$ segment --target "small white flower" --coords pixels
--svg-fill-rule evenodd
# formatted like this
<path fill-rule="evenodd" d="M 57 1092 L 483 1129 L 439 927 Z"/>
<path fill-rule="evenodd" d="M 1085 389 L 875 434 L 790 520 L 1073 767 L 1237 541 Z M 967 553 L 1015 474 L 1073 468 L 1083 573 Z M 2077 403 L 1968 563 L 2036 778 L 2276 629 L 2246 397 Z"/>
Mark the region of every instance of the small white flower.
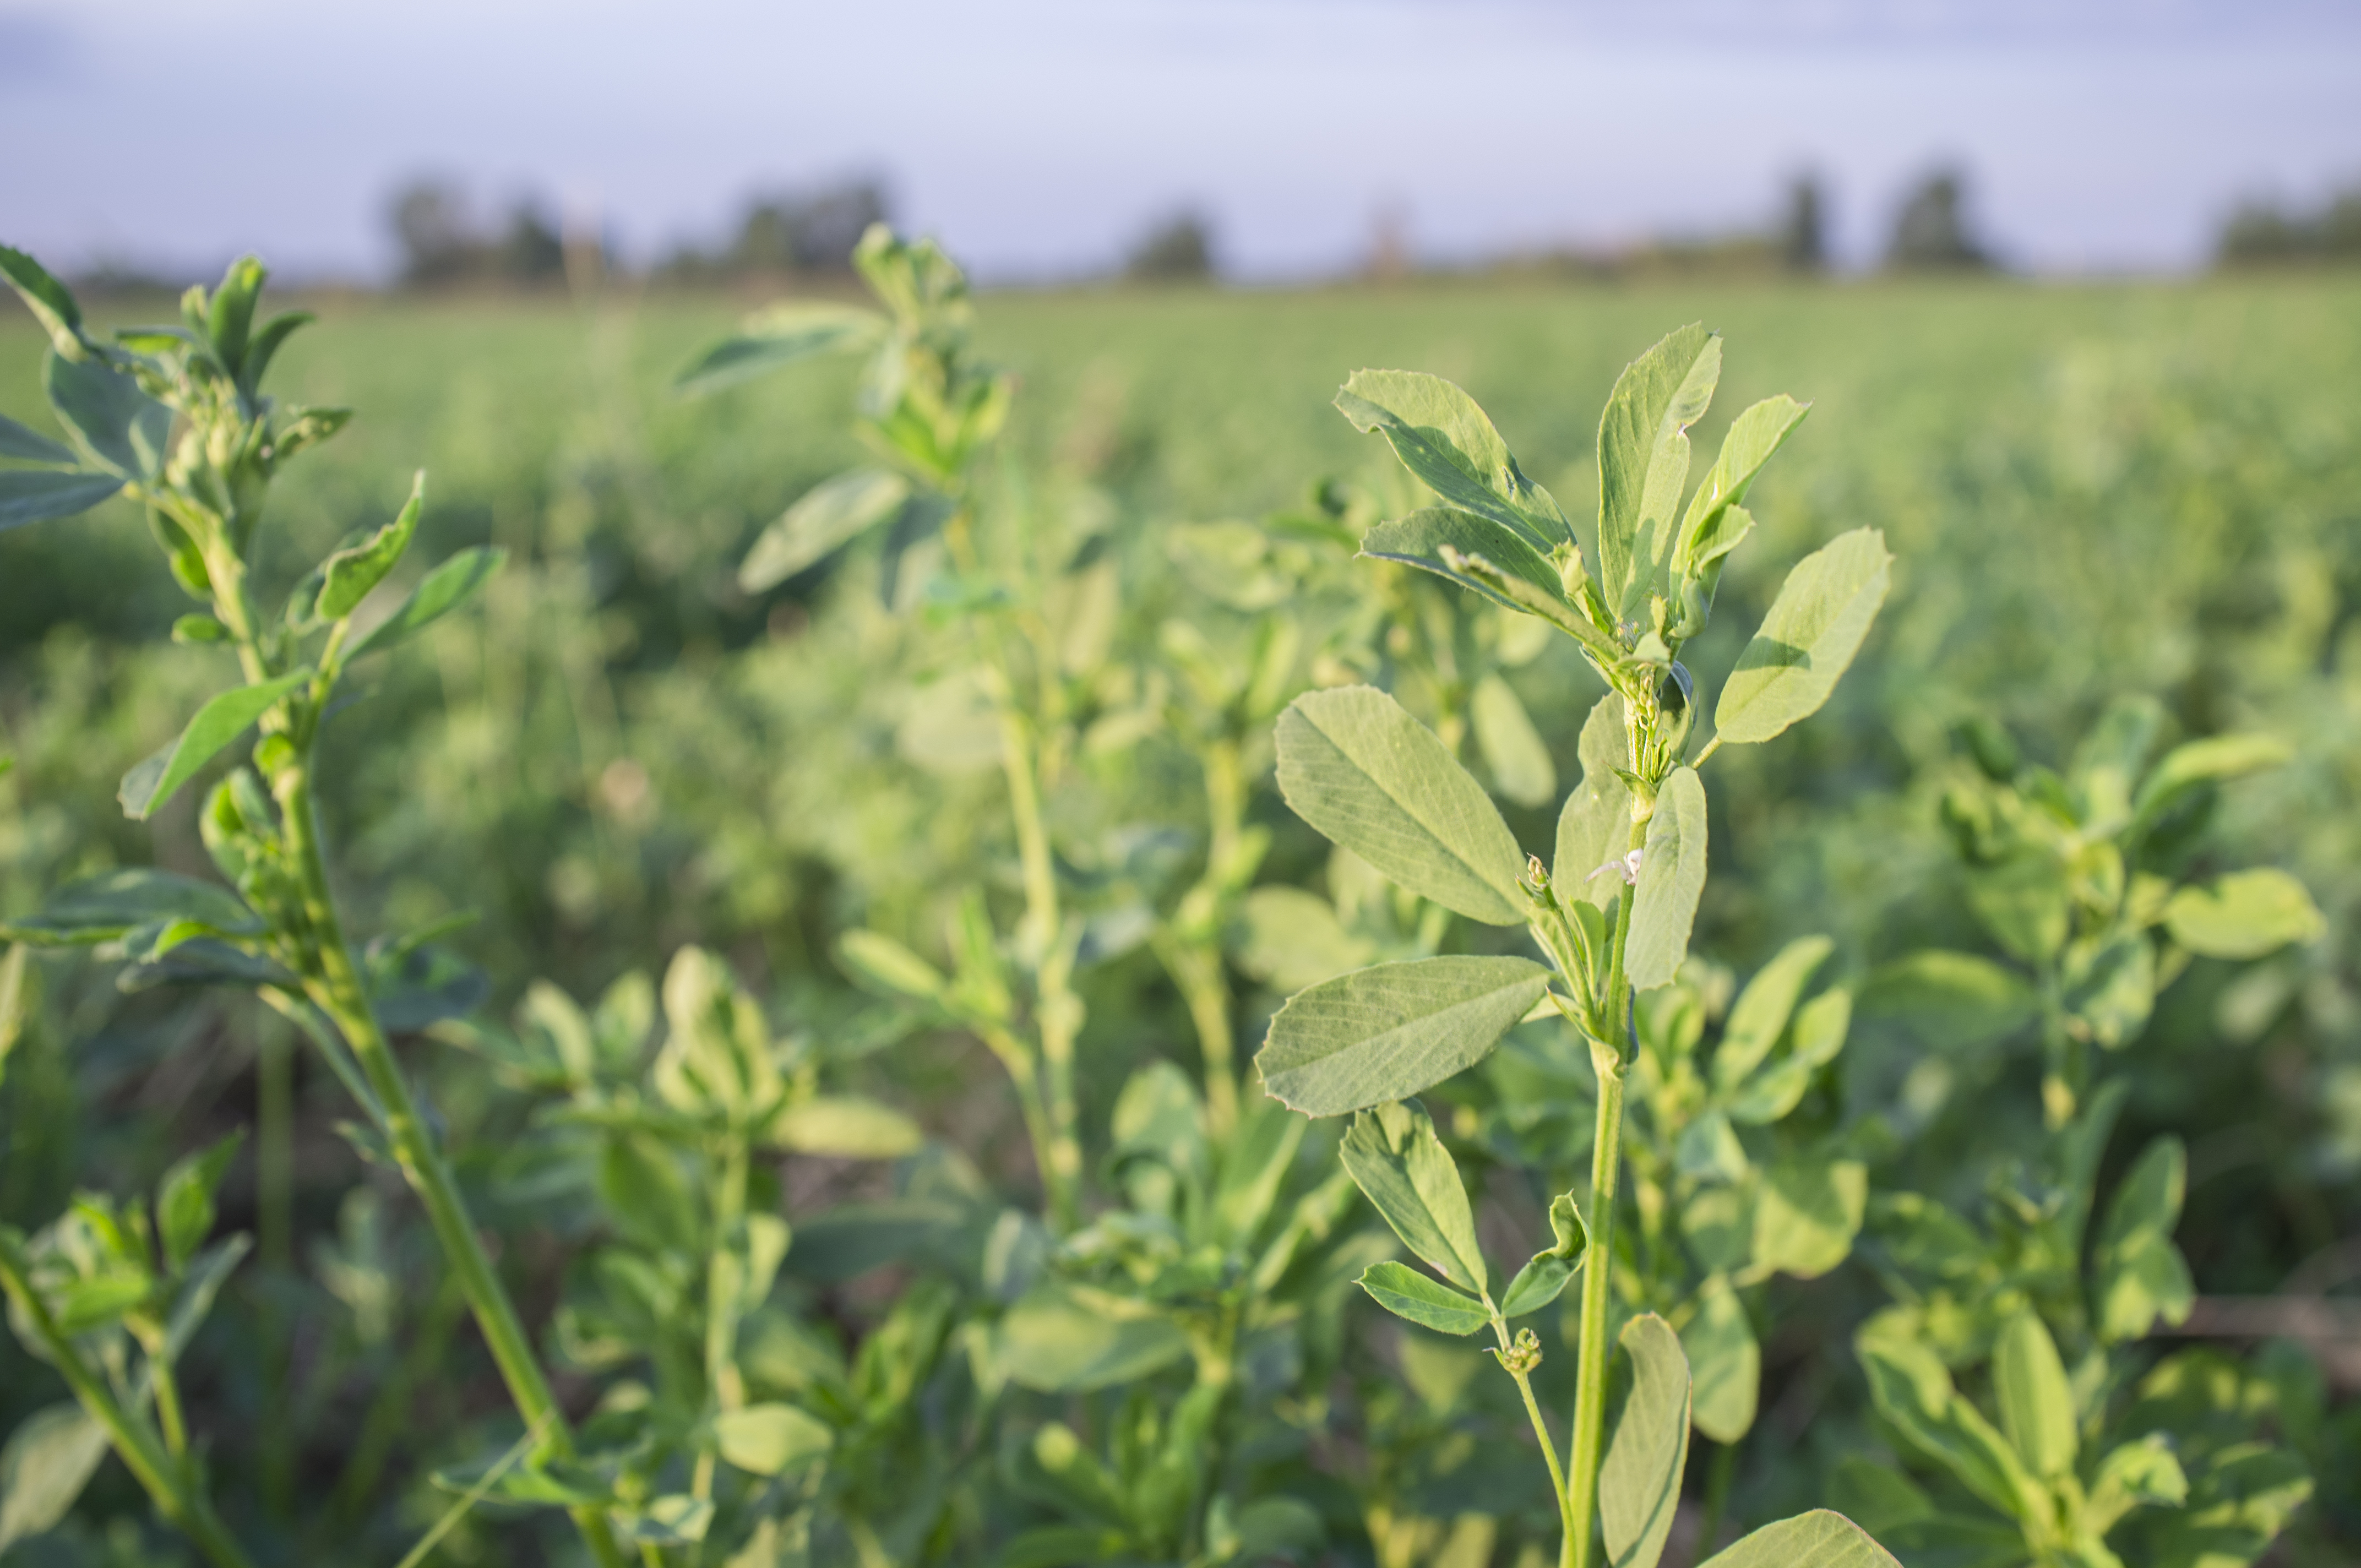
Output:
<path fill-rule="evenodd" d="M 1626 885 L 1636 885 L 1642 858 L 1642 849 L 1633 849 L 1625 856 L 1604 862 L 1586 878 L 1586 883 L 1610 872 L 1620 872 Z"/>

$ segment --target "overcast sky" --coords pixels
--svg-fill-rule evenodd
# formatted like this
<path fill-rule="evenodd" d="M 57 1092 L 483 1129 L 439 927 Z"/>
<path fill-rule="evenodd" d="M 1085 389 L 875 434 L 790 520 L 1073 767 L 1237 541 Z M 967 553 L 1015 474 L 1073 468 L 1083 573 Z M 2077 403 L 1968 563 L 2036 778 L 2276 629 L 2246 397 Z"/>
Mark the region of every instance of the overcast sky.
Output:
<path fill-rule="evenodd" d="M 489 208 L 528 190 L 600 220 L 633 257 L 719 234 L 748 194 L 871 170 L 887 177 L 900 220 L 939 233 L 988 277 L 1058 275 L 1111 262 L 1152 218 L 1186 202 L 1213 216 L 1224 262 L 1248 277 L 1300 276 L 1349 264 L 1366 251 L 1378 211 L 1400 210 L 1414 249 L 1430 258 L 1725 227 L 1767 215 L 1781 181 L 1808 165 L 1827 180 L 1839 251 L 1856 262 L 1875 254 L 1903 184 L 1940 159 L 1967 167 L 1982 226 L 2012 259 L 2044 269 L 2166 269 L 2196 263 L 2233 200 L 2260 191 L 2309 201 L 2361 174 L 2361 6 L 2351 0 L 913 0 L 833 5 L 738 0 L 426 0 L 357 5 L 300 0 L 0 0 L 0 236 L 71 267 L 104 258 L 188 265 L 257 248 L 286 272 L 384 275 L 394 258 L 384 214 L 390 191 L 421 170 L 460 177 Z"/>

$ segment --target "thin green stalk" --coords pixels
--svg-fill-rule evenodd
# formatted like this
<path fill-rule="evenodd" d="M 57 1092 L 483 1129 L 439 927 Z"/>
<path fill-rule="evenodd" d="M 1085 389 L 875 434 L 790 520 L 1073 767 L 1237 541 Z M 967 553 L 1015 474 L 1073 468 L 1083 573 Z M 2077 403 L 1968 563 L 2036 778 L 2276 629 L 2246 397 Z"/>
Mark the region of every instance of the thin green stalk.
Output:
<path fill-rule="evenodd" d="M 105 1430 L 115 1451 L 168 1520 L 190 1538 L 218 1568 L 253 1568 L 250 1560 L 223 1527 L 202 1491 L 189 1485 L 189 1474 L 180 1462 L 164 1452 L 161 1442 L 116 1400 L 104 1380 L 83 1362 L 79 1347 L 60 1328 L 19 1266 L 13 1245 L 0 1245 L 0 1287 L 87 1413 Z"/>
<path fill-rule="evenodd" d="M 1491 1323 L 1499 1344 L 1498 1358 L 1517 1385 L 1549 1470 L 1553 1491 L 1561 1518 L 1562 1540 L 1570 1540 L 1574 1532 L 1574 1521 L 1566 1480 L 1547 1422 L 1531 1387 L 1529 1367 L 1520 1359 L 1511 1359 L 1514 1353 L 1506 1321 L 1496 1313 Z"/>
<path fill-rule="evenodd" d="M 273 1019 L 257 1017 L 257 1149 L 258 1225 L 260 1260 L 267 1271 L 282 1278 L 291 1272 L 293 1217 L 293 1053 L 291 1039 Z M 294 1427 L 289 1408 L 290 1346 L 293 1338 L 283 1309 L 267 1294 L 262 1311 L 269 1351 L 264 1356 L 264 1415 L 260 1461 L 262 1492 L 273 1515 L 285 1520 L 293 1513 Z"/>
<path fill-rule="evenodd" d="M 1608 981 L 1602 994 L 1613 1043 L 1595 1036 L 1588 1042 L 1598 1087 L 1592 1160 L 1588 1241 L 1583 1275 L 1576 1397 L 1567 1504 L 1570 1527 L 1562 1560 L 1567 1568 L 1591 1568 L 1598 1478 L 1603 1455 L 1605 1403 L 1610 1352 L 1607 1337 L 1624 1088 L 1623 1042 L 1629 1037 L 1625 962 L 1631 918 L 1632 891 L 1629 888 L 1618 902 Z M 1642 846 L 1647 824 L 1637 820 L 1630 830 L 1633 847 Z"/>
<path fill-rule="evenodd" d="M 708 1258 L 705 1357 L 708 1406 L 715 1410 L 733 1409 L 744 1405 L 744 1387 L 734 1355 L 742 1280 L 732 1240 L 744 1216 L 748 1177 L 747 1146 L 742 1138 L 732 1135 L 723 1155 L 719 1177 L 714 1185 L 714 1237 Z M 710 1448 L 699 1452 L 693 1472 L 692 1495 L 700 1499 L 711 1498 L 716 1470 L 716 1455 Z"/>
<path fill-rule="evenodd" d="M 1073 953 L 1064 938 L 1057 885 L 1034 764 L 1032 727 L 1012 705 L 1002 710 L 1003 761 L 1020 855 L 1027 905 L 1025 945 L 1036 961 L 1035 1020 L 1039 1038 L 1048 1142 L 1037 1147 L 1053 1228 L 1063 1234 L 1078 1223 L 1082 1158 L 1074 1076 L 1074 1044 L 1082 1007 L 1069 988 Z"/>
<path fill-rule="evenodd" d="M 1714 1552 L 1725 1517 L 1734 1475 L 1737 1449 L 1735 1443 L 1717 1443 L 1708 1468 L 1704 1519 L 1699 1538 L 1698 1552 L 1701 1560 Z"/>
<path fill-rule="evenodd" d="M 1206 1116 L 1209 1133 L 1217 1137 L 1225 1135 L 1235 1124 L 1238 1113 L 1234 1031 L 1230 1016 L 1231 1001 L 1218 949 L 1161 931 L 1153 945 L 1188 1007 L 1198 1039 L 1203 1066 Z"/>
<path fill-rule="evenodd" d="M 1570 1523 L 1566 1549 L 1562 1559 L 1571 1568 L 1590 1568 L 1598 1479 L 1604 1448 L 1604 1418 L 1610 1346 L 1606 1343 L 1623 1089 L 1622 1068 L 1617 1053 L 1603 1042 L 1593 1040 L 1590 1050 L 1598 1079 L 1598 1099 L 1591 1177 L 1590 1235 L 1585 1255 L 1576 1398 L 1566 1510 Z"/>
<path fill-rule="evenodd" d="M 388 1140 L 405 1179 L 421 1199 L 458 1286 L 465 1294 L 517 1409 L 529 1426 L 544 1431 L 541 1451 L 549 1457 L 568 1457 L 574 1453 L 571 1434 L 504 1287 L 492 1267 L 457 1185 L 432 1139 L 370 1005 L 366 985 L 346 945 L 329 890 L 319 833 L 309 756 L 275 779 L 289 839 L 300 869 L 306 920 L 316 940 L 316 974 L 306 978 L 304 990 L 341 1031 L 384 1114 Z M 588 1508 L 571 1510 L 575 1522 L 601 1568 L 621 1568 L 621 1558 L 604 1514 Z"/>
<path fill-rule="evenodd" d="M 529 1453 L 541 1436 L 538 1428 L 530 1428 L 477 1483 L 452 1506 L 402 1559 L 396 1568 L 418 1568 L 442 1539 L 486 1497 L 505 1474 Z"/>
<path fill-rule="evenodd" d="M 1050 1191 L 1053 1222 L 1061 1233 L 1079 1224 L 1082 1161 L 1075 1079 L 1075 1044 L 1083 1007 L 1070 989 L 1076 945 L 1060 938 L 1044 960 L 1038 976 L 1038 1019 L 1045 1072 L 1045 1101 L 1050 1136 L 1049 1154 L 1052 1182 Z"/>
<path fill-rule="evenodd" d="M 169 1363 L 158 1353 L 162 1348 L 161 1343 L 149 1347 L 148 1368 L 159 1423 L 167 1450 L 175 1460 L 184 1460 L 188 1447 L 186 1431 L 176 1381 Z"/>

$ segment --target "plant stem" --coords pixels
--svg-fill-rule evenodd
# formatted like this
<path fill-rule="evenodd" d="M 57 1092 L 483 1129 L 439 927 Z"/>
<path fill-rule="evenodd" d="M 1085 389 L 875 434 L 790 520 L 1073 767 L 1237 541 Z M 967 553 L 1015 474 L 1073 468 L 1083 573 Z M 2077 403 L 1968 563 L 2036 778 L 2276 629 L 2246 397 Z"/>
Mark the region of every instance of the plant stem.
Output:
<path fill-rule="evenodd" d="M 1576 1398 L 1566 1511 L 1571 1521 L 1565 1561 L 1572 1568 L 1590 1568 L 1599 1469 L 1603 1459 L 1605 1400 L 1610 1352 L 1607 1336 L 1623 1087 L 1622 1067 L 1615 1049 L 1594 1039 L 1590 1050 L 1599 1083 L 1591 1178 L 1590 1234 L 1585 1255 Z"/>
<path fill-rule="evenodd" d="M 1159 932 L 1154 946 L 1187 1005 L 1199 1042 L 1203 1069 L 1207 1132 L 1219 1138 L 1236 1124 L 1238 1105 L 1235 1064 L 1235 1037 L 1230 1016 L 1230 998 L 1219 949 L 1166 932 Z"/>
<path fill-rule="evenodd" d="M 571 1434 L 504 1287 L 492 1266 L 459 1190 L 423 1122 L 369 1003 L 367 988 L 345 939 L 327 882 L 317 820 L 311 758 L 308 754 L 275 779 L 289 844 L 295 850 L 316 972 L 305 976 L 305 992 L 342 1033 L 384 1113 L 387 1135 L 398 1165 L 424 1206 L 450 1267 L 473 1312 L 518 1411 L 529 1426 L 543 1431 L 542 1454 L 567 1458 L 573 1452 Z M 601 1568 L 621 1568 L 621 1558 L 605 1516 L 594 1508 L 571 1510 L 576 1524 Z"/>
<path fill-rule="evenodd" d="M 1036 969 L 1035 1018 L 1043 1069 L 1041 1092 L 1049 1142 L 1036 1147 L 1053 1228 L 1062 1234 L 1078 1224 L 1082 1159 L 1074 1082 L 1074 1042 L 1082 1005 L 1071 993 L 1071 948 L 1065 939 L 1057 887 L 1034 763 L 1033 728 L 1004 695 L 1002 716 L 1003 756 L 1027 904 L 1023 945 Z"/>
<path fill-rule="evenodd" d="M 257 1122 L 256 1170 L 260 1261 L 267 1271 L 284 1277 L 291 1271 L 293 1215 L 293 1043 L 275 1018 L 257 1016 Z M 289 1409 L 289 1325 L 286 1313 L 266 1294 L 263 1314 L 267 1344 L 272 1347 L 265 1355 L 264 1420 L 260 1458 L 261 1489 L 272 1512 L 284 1520 L 293 1514 L 293 1425 Z"/>
<path fill-rule="evenodd" d="M 170 1365 L 159 1354 L 163 1347 L 160 1342 L 148 1349 L 148 1365 L 159 1424 L 167 1449 L 175 1461 L 184 1459 L 187 1452 L 187 1437 L 176 1382 Z"/>
<path fill-rule="evenodd" d="M 733 1133 L 728 1139 L 713 1196 L 714 1236 L 708 1258 L 705 1356 L 708 1408 L 717 1410 L 735 1409 L 744 1404 L 744 1387 L 734 1360 L 740 1299 L 744 1284 L 733 1239 L 744 1217 L 748 1175 L 747 1143 Z M 716 1453 L 708 1447 L 699 1452 L 693 1469 L 692 1495 L 700 1499 L 710 1499 L 716 1469 Z"/>
<path fill-rule="evenodd" d="M 0 1287 L 87 1413 L 104 1429 L 116 1452 L 167 1519 L 189 1537 L 218 1568 L 252 1568 L 251 1561 L 223 1527 L 203 1494 L 188 1484 L 187 1471 L 163 1450 L 160 1441 L 115 1399 L 104 1380 L 84 1363 L 78 1346 L 60 1330 L 22 1269 L 13 1241 L 0 1239 Z"/>
<path fill-rule="evenodd" d="M 1560 1513 L 1563 1540 L 1570 1541 L 1575 1530 L 1565 1476 L 1555 1449 L 1554 1439 L 1530 1384 L 1530 1373 L 1507 1360 L 1512 1345 L 1506 1321 L 1496 1314 L 1491 1323 L 1499 1344 L 1502 1366 L 1509 1370 L 1519 1389 L 1546 1463 Z"/>
<path fill-rule="evenodd" d="M 1709 1464 L 1704 1517 L 1697 1551 L 1701 1561 L 1714 1553 L 1726 1514 L 1734 1475 L 1737 1448 L 1734 1443 L 1718 1443 Z"/>
<path fill-rule="evenodd" d="M 1594 1036 L 1588 1043 L 1598 1086 L 1592 1161 L 1588 1244 L 1585 1255 L 1576 1397 L 1566 1511 L 1571 1522 L 1562 1560 L 1568 1568 L 1591 1568 L 1599 1470 L 1603 1459 L 1605 1400 L 1611 1348 L 1607 1341 L 1624 1085 L 1623 1043 L 1629 1036 L 1625 964 L 1634 891 L 1629 887 L 1618 901 L 1604 1009 L 1613 1042 Z M 1630 830 L 1633 847 L 1643 845 L 1647 823 L 1638 820 Z"/>

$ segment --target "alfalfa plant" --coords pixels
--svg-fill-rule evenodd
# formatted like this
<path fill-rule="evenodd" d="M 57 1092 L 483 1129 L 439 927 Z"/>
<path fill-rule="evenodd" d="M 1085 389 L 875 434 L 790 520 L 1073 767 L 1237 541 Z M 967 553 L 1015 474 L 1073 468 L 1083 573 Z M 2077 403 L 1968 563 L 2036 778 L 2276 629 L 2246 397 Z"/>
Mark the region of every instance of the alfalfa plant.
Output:
<path fill-rule="evenodd" d="M 1108 657 L 1127 609 L 1107 540 L 1037 502 L 1016 462 L 988 463 L 1013 384 L 968 352 L 972 309 L 961 271 L 931 241 L 904 241 L 879 225 L 854 258 L 881 310 L 800 302 L 772 308 L 701 357 L 681 380 L 698 392 L 822 350 L 865 352 L 856 431 L 882 461 L 823 481 L 760 537 L 741 566 L 741 586 L 764 592 L 868 532 L 884 531 L 891 582 L 915 634 L 939 627 L 977 683 L 995 726 L 1024 901 L 1012 930 L 998 924 L 979 873 L 948 921 L 946 968 L 877 930 L 855 929 L 841 943 L 848 969 L 901 1002 L 909 1024 L 962 1028 L 985 1043 L 1009 1072 L 1042 1180 L 1042 1216 L 1006 1207 L 994 1214 L 957 1325 L 1013 1496 L 1048 1519 L 1021 1519 L 1006 1562 L 1138 1561 L 1217 1563 L 1317 1550 L 1323 1527 L 1315 1510 L 1268 1485 L 1243 1452 L 1271 1428 L 1272 1389 L 1249 1374 L 1247 1347 L 1343 1311 L 1329 1260 L 1368 1239 L 1347 1223 L 1352 1193 L 1304 1124 L 1265 1100 L 1241 1102 L 1224 941 L 1269 838 L 1246 814 L 1268 724 L 1292 691 L 1299 638 L 1292 621 L 1273 617 L 1238 645 L 1215 645 L 1182 620 L 1159 628 L 1151 668 L 1132 681 Z M 1137 893 L 1133 942 L 1145 938 L 1175 982 L 1197 1036 L 1202 1080 L 1159 1061 L 1133 1072 L 1112 1107 L 1096 1212 L 1076 1096 L 1075 1049 L 1083 1017 L 1077 971 L 1110 956 L 1108 899 Z M 1084 727 L 1095 718 L 1097 760 L 1159 729 L 1178 736 L 1200 764 L 1205 797 L 1202 865 L 1188 883 L 1153 865 L 1153 846 L 1087 880 L 1071 868 L 1095 848 L 1058 834 L 1047 801 L 1084 786 Z M 930 1468 L 909 1462 L 876 1488 L 827 1482 L 814 1520 L 823 1532 L 872 1507 L 881 1540 L 913 1549 L 945 1494 Z M 1119 1416 L 1097 1434 L 1002 1397 L 1011 1389 L 1067 1400 L 1122 1398 Z"/>
<path fill-rule="evenodd" d="M 1968 903 L 2007 963 L 1973 952 L 1922 949 L 1873 973 L 1864 992 L 1882 1013 L 1967 1062 L 2031 1036 L 2040 1047 L 2042 1115 L 2012 1119 L 2042 1133 L 2034 1149 L 1991 1163 L 1979 1214 L 1915 1191 L 1881 1193 L 1872 1212 L 1873 1257 L 1895 1300 L 1864 1324 L 1854 1342 L 1883 1423 L 1932 1480 L 1923 1486 L 1901 1468 L 1853 1464 L 1839 1478 L 1905 1550 L 1986 1552 L 1992 1560 L 2113 1568 L 2124 1563 L 2243 1564 L 2264 1554 L 2312 1490 L 2309 1468 L 2290 1442 L 2288 1402 L 2263 1375 L 2211 1348 L 2152 1358 L 2142 1341 L 2189 1318 L 2196 1299 L 2191 1271 L 2174 1239 L 2187 1184 L 2188 1154 L 2177 1135 L 2152 1137 L 2101 1203 L 2098 1180 L 2111 1135 L 2133 1088 L 2125 1063 L 2136 1051 L 2161 994 L 2196 959 L 2250 961 L 2321 936 L 2325 924 L 2301 883 L 2270 867 L 2196 879 L 2219 784 L 2286 761 L 2286 746 L 2263 733 L 2224 733 L 2158 751 L 2167 718 L 2154 698 L 2132 695 L 2109 706 L 2059 771 L 2029 761 L 1998 726 L 1978 719 L 1960 727 L 1962 760 L 1940 806 L 1965 871 Z M 1997 1423 L 1968 1389 L 1988 1384 Z"/>
<path fill-rule="evenodd" d="M 1525 476 L 1483 411 L 1457 386 L 1422 373 L 1362 370 L 1347 381 L 1336 403 L 1359 430 L 1379 433 L 1440 503 L 1371 528 L 1362 552 L 1435 573 L 1567 634 L 1609 688 L 1594 717 L 1620 739 L 1611 768 L 1587 777 L 1562 806 L 1553 864 L 1524 854 L 1483 788 L 1431 733 L 1382 690 L 1353 685 L 1301 696 L 1278 722 L 1279 784 L 1298 815 L 1405 888 L 1480 924 L 1526 929 L 1546 963 L 1521 956 L 1444 956 L 1373 966 L 1298 992 L 1275 1017 L 1258 1062 L 1268 1092 L 1309 1115 L 1354 1115 L 1341 1155 L 1348 1172 L 1432 1275 L 1386 1262 L 1363 1276 L 1368 1293 L 1394 1314 L 1449 1334 L 1492 1332 L 1499 1363 L 1518 1383 L 1546 1460 L 1564 1532 L 1561 1563 L 1581 1568 L 1598 1561 L 1653 1568 L 1674 1523 L 1691 1424 L 1690 1370 L 1677 1336 L 1653 1313 L 1632 1318 L 1616 1337 L 1631 1364 L 1631 1388 L 1613 1433 L 1607 1429 L 1611 1296 L 1626 1081 L 1636 1061 L 1632 997 L 1672 984 L 1681 968 L 1707 870 L 1707 799 L 1697 766 L 1725 744 L 1766 741 L 1820 707 L 1861 643 L 1887 588 L 1890 557 L 1875 530 L 1846 533 L 1796 565 L 1720 691 L 1711 739 L 1691 755 L 1701 696 L 1679 653 L 1707 626 L 1727 556 L 1754 526 L 1742 503 L 1755 477 L 1806 412 L 1793 398 L 1772 397 L 1738 415 L 1710 471 L 1686 505 L 1690 425 L 1704 414 L 1720 372 L 1720 339 L 1694 325 L 1668 335 L 1622 373 L 1600 421 L 1597 574 L 1555 500 Z M 1519 1020 L 1552 1008 L 1586 1041 L 1598 1088 L 1587 1209 L 1568 1192 L 1551 1204 L 1554 1243 L 1521 1267 L 1497 1297 L 1456 1167 L 1413 1095 L 1480 1060 Z M 1555 1298 L 1582 1275 L 1576 1400 L 1565 1459 L 1529 1383 L 1543 1347 L 1513 1321 Z M 1713 1560 L 1721 1568 L 1892 1562 L 1851 1522 L 1823 1509 L 1766 1527 Z"/>
<path fill-rule="evenodd" d="M 74 515 L 120 495 L 141 506 L 175 582 L 203 608 L 174 623 L 177 642 L 232 654 L 240 680 L 206 702 L 172 742 L 129 771 L 118 794 L 128 817 L 146 820 L 250 730 L 251 757 L 211 791 L 198 817 L 202 839 L 228 886 L 160 872 L 126 869 L 60 890 L 36 916 L 0 931 L 26 946 L 89 946 L 125 961 L 122 984 L 218 983 L 247 987 L 299 1025 L 363 1109 L 380 1152 L 416 1191 L 515 1403 L 544 1458 L 571 1453 L 568 1425 L 380 1020 L 390 1000 L 416 1003 L 434 930 L 410 933 L 364 956 L 347 938 L 331 890 L 317 806 L 319 740 L 355 665 L 397 646 L 465 601 L 500 565 L 499 552 L 470 548 L 434 567 L 391 612 L 364 622 L 361 606 L 403 561 L 420 520 L 423 477 L 392 522 L 351 536 L 269 607 L 253 569 L 270 484 L 282 466 L 344 426 L 347 410 L 281 406 L 261 389 L 267 370 L 307 312 L 256 319 L 266 271 L 251 258 L 233 264 L 215 291 L 190 290 L 178 324 L 97 334 L 67 290 L 25 253 L 0 247 L 0 268 L 49 334 L 43 378 L 51 410 L 71 445 L 0 420 L 0 455 L 29 466 L 0 472 L 0 528 Z M 200 1463 L 169 1409 L 170 1363 L 187 1335 L 173 1332 L 173 1313 L 199 1309 L 218 1278 L 192 1270 L 204 1168 L 167 1190 L 154 1226 L 93 1199 L 32 1240 L 0 1231 L 0 1276 L 28 1350 L 53 1362 L 164 1512 L 221 1564 L 246 1562 L 205 1504 Z M 581 1508 L 575 1520 L 599 1563 L 621 1563 L 606 1518 Z M 137 1367 L 120 1351 L 126 1332 L 145 1354 Z"/>

